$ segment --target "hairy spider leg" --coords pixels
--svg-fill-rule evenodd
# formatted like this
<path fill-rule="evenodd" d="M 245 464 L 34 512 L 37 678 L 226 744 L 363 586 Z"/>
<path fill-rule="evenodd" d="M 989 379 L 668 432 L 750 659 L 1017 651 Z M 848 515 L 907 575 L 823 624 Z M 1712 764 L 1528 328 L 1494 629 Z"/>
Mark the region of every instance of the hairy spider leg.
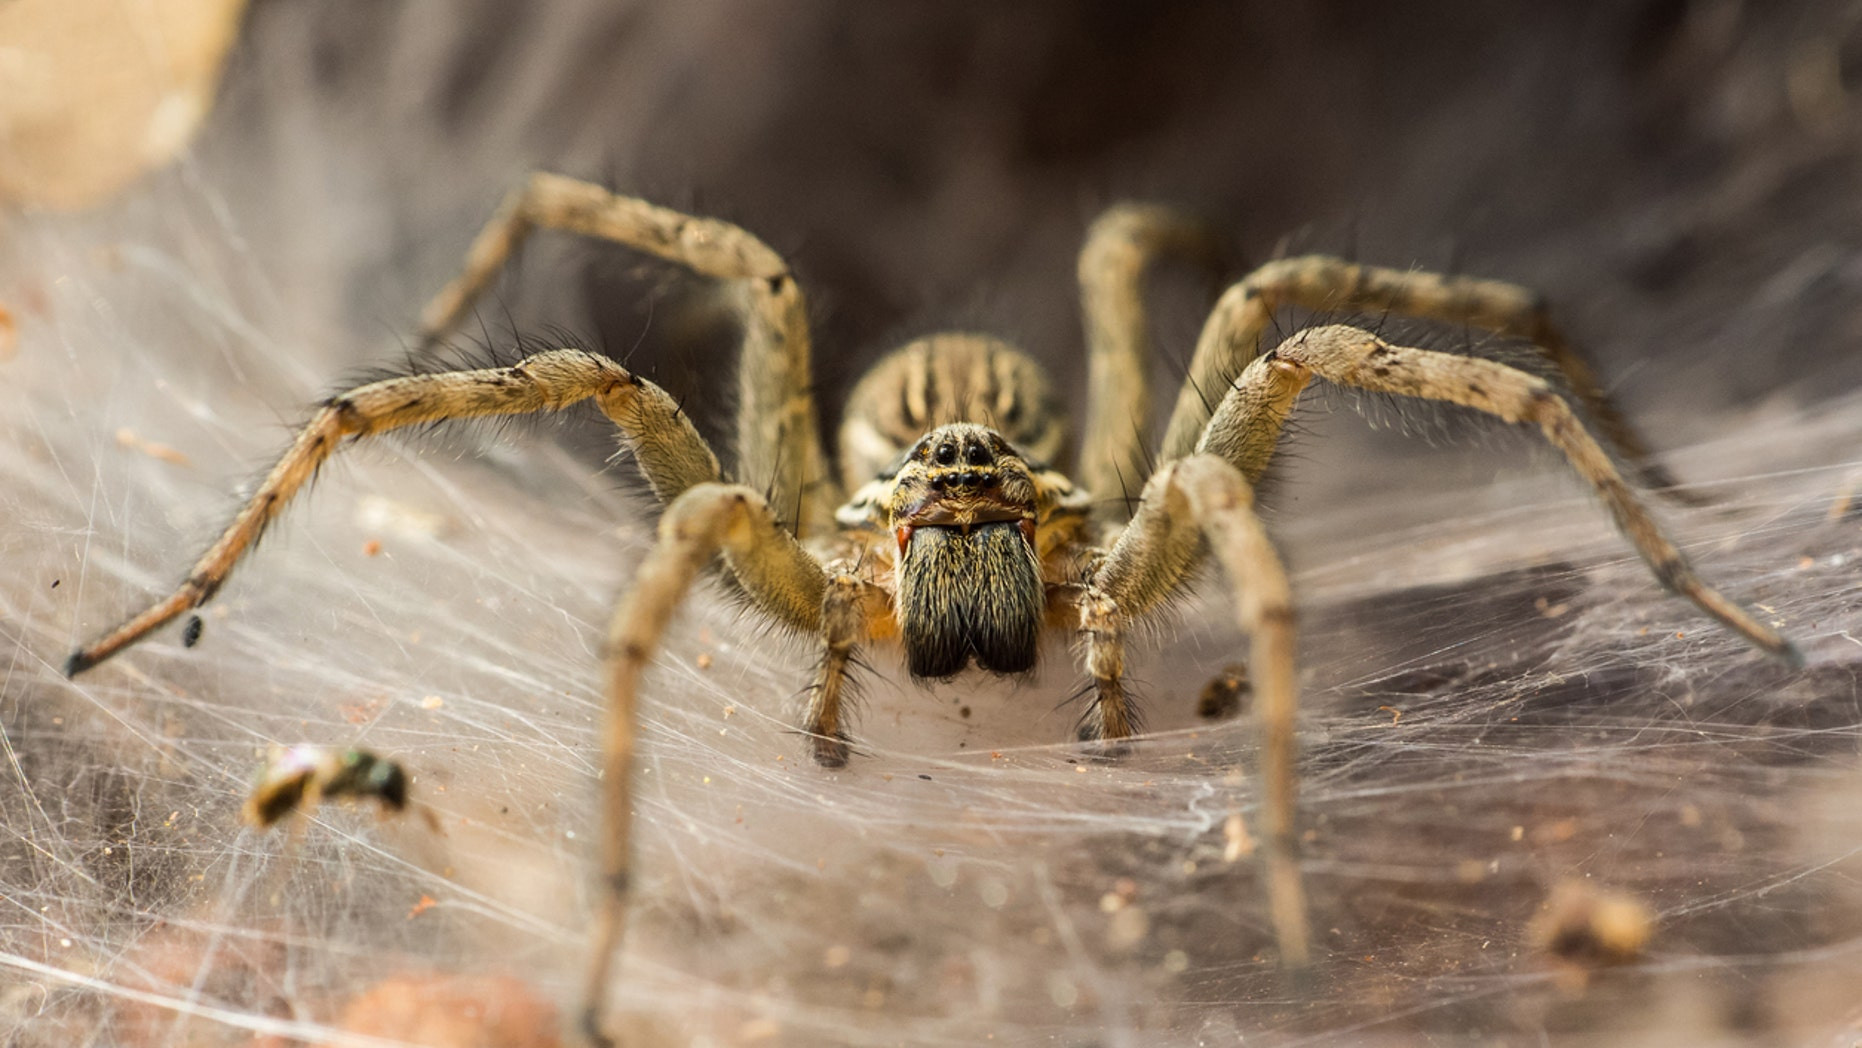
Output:
<path fill-rule="evenodd" d="M 1686 559 L 1655 523 L 1563 398 L 1543 379 L 1496 362 L 1392 345 L 1362 329 L 1333 325 L 1304 330 L 1246 365 L 1208 418 L 1190 457 L 1166 463 L 1147 486 L 1138 510 L 1080 598 L 1080 627 L 1096 692 L 1095 718 L 1086 728 L 1105 740 L 1125 737 L 1133 728 L 1121 679 L 1124 623 L 1161 606 L 1186 580 L 1208 547 L 1218 555 L 1235 589 L 1242 629 L 1251 637 L 1250 673 L 1266 676 L 1259 708 L 1263 733 L 1263 798 L 1270 848 L 1267 858 L 1270 906 L 1284 963 L 1295 969 L 1306 962 L 1310 946 L 1296 848 L 1296 684 L 1291 599 L 1282 599 L 1285 575 L 1251 508 L 1250 487 L 1268 465 L 1290 409 L 1311 377 L 1370 390 L 1457 403 L 1515 423 L 1535 424 L 1602 497 L 1619 526 L 1661 582 L 1761 649 L 1794 665 L 1800 661 L 1795 649 L 1768 626 L 1699 580 Z"/>
<path fill-rule="evenodd" d="M 1161 598 L 1153 583 L 1159 575 L 1181 578 L 1208 549 L 1222 566 L 1234 593 L 1238 625 L 1251 642 L 1248 669 L 1256 696 L 1255 715 L 1261 731 L 1261 777 L 1269 909 L 1283 966 L 1300 970 L 1310 962 L 1309 932 L 1295 834 L 1297 735 L 1296 629 L 1290 582 L 1272 543 L 1253 508 L 1252 486 L 1235 466 L 1215 454 L 1201 453 L 1163 465 L 1148 483 L 1137 513 L 1093 580 L 1082 622 L 1089 638 L 1089 663 L 1102 653 L 1117 654 L 1117 643 L 1100 628 L 1105 603 L 1134 618 L 1154 609 Z"/>
<path fill-rule="evenodd" d="M 1128 498 L 1140 490 L 1151 469 L 1144 442 L 1151 431 L 1150 361 L 1154 355 L 1143 291 L 1145 273 L 1161 255 L 1177 255 L 1217 277 L 1227 261 L 1220 242 L 1206 225 L 1169 207 L 1124 202 L 1105 211 L 1090 227 L 1077 264 L 1088 366 L 1087 399 L 1078 477 L 1083 488 L 1099 497 L 1093 515 L 1106 523 L 1121 523 L 1129 517 Z"/>
<path fill-rule="evenodd" d="M 815 762 L 825 767 L 844 767 L 849 757 L 851 737 L 845 726 L 844 706 L 851 683 L 851 669 L 858 663 L 858 646 L 870 637 L 875 623 L 890 625 L 891 605 L 886 593 L 871 580 L 850 572 L 837 572 L 827 582 L 821 610 L 822 658 L 810 689 L 803 724 Z"/>
<path fill-rule="evenodd" d="M 694 216 L 614 193 L 594 183 L 538 171 L 509 194 L 469 247 L 461 273 L 429 302 L 422 315 L 423 336 L 432 342 L 452 332 L 533 229 L 554 229 L 612 241 L 731 284 L 743 329 L 739 368 L 735 478 L 766 493 L 778 513 L 795 512 L 799 517 L 784 526 L 802 538 L 832 529 L 832 512 L 843 498 L 825 460 L 813 390 L 810 337 L 803 294 L 780 255 L 741 227 L 718 220 Z"/>
<path fill-rule="evenodd" d="M 604 828 L 600 849 L 603 897 L 597 911 L 584 995 L 583 1030 L 599 1046 L 615 1043 L 600 1030 L 608 986 L 625 931 L 632 881 L 632 779 L 638 716 L 638 692 L 641 673 L 659 645 L 665 629 L 699 572 L 721 551 L 750 592 L 781 591 L 786 598 L 773 604 L 784 611 L 776 616 L 795 629 L 819 632 L 828 579 L 822 567 L 778 521 L 764 497 L 746 486 L 707 483 L 692 487 L 669 505 L 659 524 L 657 541 L 611 619 L 605 654 L 609 703 L 603 727 L 602 824 Z"/>
<path fill-rule="evenodd" d="M 719 480 L 719 462 L 673 399 L 657 385 L 637 377 L 607 357 L 577 349 L 561 349 L 535 354 L 507 367 L 399 377 L 366 384 L 331 398 L 315 413 L 249 499 L 174 592 L 70 656 L 65 666 L 68 676 L 87 670 L 212 597 L 268 526 L 348 438 L 371 437 L 411 425 L 480 417 L 558 411 L 590 398 L 617 427 L 658 497 L 669 500 L 697 483 Z"/>
<path fill-rule="evenodd" d="M 1542 295 L 1507 282 L 1354 264 L 1337 258 L 1316 255 L 1281 259 L 1262 266 L 1222 294 L 1200 336 L 1187 377 L 1169 420 L 1160 459 L 1167 460 L 1191 453 L 1214 406 L 1210 398 L 1261 352 L 1261 341 L 1277 308 L 1290 305 L 1321 313 L 1330 311 L 1385 312 L 1471 326 L 1529 341 L 1533 350 L 1554 365 L 1607 442 L 1626 459 L 1641 482 L 1680 502 L 1700 501 L 1676 489 L 1677 479 L 1652 458 L 1647 444 L 1603 390 L 1590 366 L 1552 321 Z"/>
<path fill-rule="evenodd" d="M 1773 629 L 1699 579 L 1687 559 L 1661 529 L 1567 403 L 1546 380 L 1497 362 L 1414 348 L 1394 346 L 1373 334 L 1350 326 L 1331 325 L 1307 329 L 1286 340 L 1269 355 L 1277 364 L 1303 368 L 1328 381 L 1375 391 L 1458 404 L 1511 422 L 1534 425 L 1601 497 L 1619 527 L 1660 582 L 1763 651 L 1792 665 L 1802 665 L 1799 652 Z"/>
<path fill-rule="evenodd" d="M 1297 862 L 1296 815 L 1297 704 L 1296 639 L 1290 585 L 1278 556 L 1254 511 L 1248 471 L 1264 469 L 1279 428 L 1309 379 L 1303 368 L 1263 366 L 1250 369 L 1223 398 L 1195 455 L 1166 464 L 1148 481 L 1134 516 L 1092 575 L 1078 603 L 1086 666 L 1094 684 L 1095 702 L 1081 733 L 1088 738 L 1117 741 L 1133 732 L 1129 700 L 1122 683 L 1125 623 L 1161 609 L 1183 588 L 1206 552 L 1213 551 L 1225 570 L 1235 594 L 1239 625 L 1251 641 L 1249 672 L 1257 693 L 1256 715 L 1261 726 L 1263 800 L 1269 906 L 1283 965 L 1296 970 L 1310 962 L 1305 899 Z M 1216 449 L 1248 448 L 1233 460 Z"/>

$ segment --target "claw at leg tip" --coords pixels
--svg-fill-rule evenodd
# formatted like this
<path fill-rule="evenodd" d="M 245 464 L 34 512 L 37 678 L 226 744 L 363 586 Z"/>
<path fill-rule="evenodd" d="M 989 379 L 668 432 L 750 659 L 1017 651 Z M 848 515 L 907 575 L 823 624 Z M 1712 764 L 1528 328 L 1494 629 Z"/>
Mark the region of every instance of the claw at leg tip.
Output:
<path fill-rule="evenodd" d="M 580 1024 L 585 1039 L 596 1048 L 615 1048 L 616 1042 L 602 1031 L 598 1009 L 588 1008 L 582 1012 Z"/>
<path fill-rule="evenodd" d="M 1083 727 L 1079 733 L 1082 755 L 1087 760 L 1093 762 L 1115 762 L 1129 757 L 1135 748 L 1130 737 L 1120 737 L 1106 738 L 1092 727 Z"/>
<path fill-rule="evenodd" d="M 63 666 L 64 675 L 69 679 L 97 664 L 95 659 L 88 657 L 84 651 L 80 650 L 72 653 L 66 660 Z"/>
<path fill-rule="evenodd" d="M 1806 668 L 1806 660 L 1800 649 L 1789 641 L 1780 641 L 1779 647 L 1772 653 L 1790 669 L 1799 670 Z"/>
<path fill-rule="evenodd" d="M 847 765 L 850 754 L 850 747 L 846 739 L 838 737 L 816 736 L 813 740 L 813 757 L 816 764 L 824 768 L 835 769 L 843 768 Z"/>

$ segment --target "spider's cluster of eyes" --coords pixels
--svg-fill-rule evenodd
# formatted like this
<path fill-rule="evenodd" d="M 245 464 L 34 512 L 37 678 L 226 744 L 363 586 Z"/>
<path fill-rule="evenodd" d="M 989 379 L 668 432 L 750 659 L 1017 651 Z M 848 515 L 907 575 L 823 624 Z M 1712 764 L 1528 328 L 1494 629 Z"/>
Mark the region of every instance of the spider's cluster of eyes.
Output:
<path fill-rule="evenodd" d="M 970 443 L 963 457 L 966 464 L 973 466 L 982 466 L 992 464 L 994 457 L 989 449 L 980 443 Z M 958 449 L 954 441 L 945 441 L 938 444 L 934 454 L 934 461 L 940 466 L 951 466 L 957 463 L 959 456 Z"/>
<path fill-rule="evenodd" d="M 928 483 L 933 490 L 941 491 L 951 487 L 961 488 L 981 486 L 994 479 L 992 474 L 966 470 L 961 472 L 935 474 Z"/>

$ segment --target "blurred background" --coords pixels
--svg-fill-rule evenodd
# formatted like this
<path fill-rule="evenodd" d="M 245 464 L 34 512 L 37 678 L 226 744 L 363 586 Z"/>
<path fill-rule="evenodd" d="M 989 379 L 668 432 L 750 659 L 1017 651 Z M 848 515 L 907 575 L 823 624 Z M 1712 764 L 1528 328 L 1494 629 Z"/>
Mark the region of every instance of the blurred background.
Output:
<path fill-rule="evenodd" d="M 1238 651 L 1221 592 L 1161 630 L 1142 676 L 1161 735 L 1124 766 L 1076 764 L 1064 644 L 1035 681 L 915 688 L 881 657 L 858 726 L 871 751 L 840 774 L 809 768 L 785 726 L 813 655 L 704 595 L 669 642 L 646 732 L 640 925 L 617 991 L 616 1026 L 641 1043 L 1180 1045 L 1424 1040 L 1850 1044 L 1862 1019 L 1854 668 L 1862 254 L 1862 5 L 1831 1 L 1651 0 L 1554 4 L 732 3 L 67 3 L 14 0 L 0 20 L 0 375 L 4 373 L 0 718 L 10 781 L 0 786 L 0 1027 L 10 1044 L 549 1043 L 547 1008 L 572 1005 L 590 889 L 597 636 L 651 525 L 604 430 L 588 422 L 394 442 L 343 462 L 225 591 L 192 653 L 168 634 L 71 685 L 55 671 L 65 652 L 180 576 L 311 403 L 360 369 L 403 361 L 417 315 L 502 195 L 532 169 L 556 170 L 747 227 L 789 257 L 809 294 L 825 421 L 866 364 L 905 338 L 944 326 L 985 327 L 1028 346 L 1080 401 L 1075 252 L 1097 210 L 1127 197 L 1171 201 L 1209 217 L 1245 265 L 1304 250 L 1510 279 L 1544 290 L 1630 415 L 1713 505 L 1664 509 L 1709 578 L 1776 617 L 1813 658 L 1800 675 L 1764 664 L 1660 594 L 1577 485 L 1527 442 L 1440 424 L 1454 419 L 1315 395 L 1269 494 L 1270 521 L 1294 568 L 1305 617 L 1307 867 L 1324 961 L 1304 988 L 1277 975 L 1252 865 L 1235 859 L 1230 815 L 1254 816 L 1248 723 L 1199 724 L 1193 697 Z M 499 347 L 555 327 L 632 360 L 722 436 L 734 330 L 697 281 L 609 246 L 541 235 L 496 290 L 479 335 Z M 407 761 L 446 834 L 333 809 L 287 840 L 239 831 L 231 815 L 267 743 L 360 741 Z M 1529 927 L 1560 883 L 1637 899 L 1658 929 L 1631 965 L 1605 972 L 1552 957 Z M 1209 298 L 1192 273 L 1159 276 L 1160 390 L 1170 394 Z M 441 1030 L 447 992 L 522 1019 Z M 1462 346 L 1465 332 L 1416 330 L 1425 343 Z"/>

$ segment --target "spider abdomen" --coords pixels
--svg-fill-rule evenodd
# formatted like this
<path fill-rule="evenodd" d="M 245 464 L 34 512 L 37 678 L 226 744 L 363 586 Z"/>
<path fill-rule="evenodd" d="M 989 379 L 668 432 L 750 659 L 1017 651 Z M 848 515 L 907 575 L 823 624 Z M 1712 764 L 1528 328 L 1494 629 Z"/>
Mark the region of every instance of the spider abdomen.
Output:
<path fill-rule="evenodd" d="M 1034 667 L 1045 604 L 1040 567 L 1019 523 L 1009 521 L 977 524 L 966 530 L 955 527 L 922 527 L 914 529 L 898 575 L 897 610 L 909 670 L 914 677 L 939 678 L 955 675 L 973 660 L 981 668 L 1001 674 L 1022 673 Z"/>

